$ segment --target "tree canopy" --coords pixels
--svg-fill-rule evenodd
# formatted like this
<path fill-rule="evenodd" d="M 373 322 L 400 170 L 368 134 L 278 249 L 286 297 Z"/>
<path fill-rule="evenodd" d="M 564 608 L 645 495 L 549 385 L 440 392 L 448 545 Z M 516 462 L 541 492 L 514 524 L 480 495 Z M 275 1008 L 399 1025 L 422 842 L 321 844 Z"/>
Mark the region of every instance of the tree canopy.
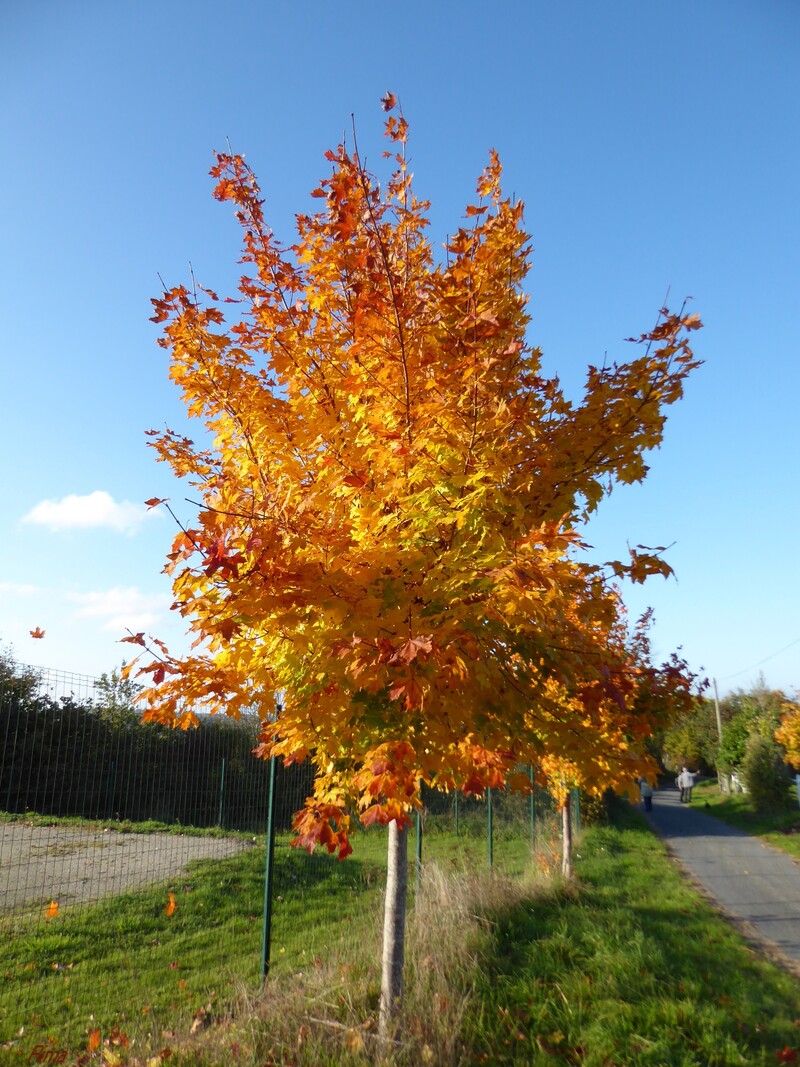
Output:
<path fill-rule="evenodd" d="M 541 779 L 576 779 L 589 789 L 622 788 L 654 768 L 643 745 L 663 709 L 689 699 L 690 676 L 677 656 L 659 669 L 650 662 L 644 625 L 630 636 L 615 580 L 670 573 L 658 550 L 638 546 L 625 561 L 589 562 L 580 528 L 615 484 L 639 482 L 646 476 L 645 453 L 661 444 L 667 407 L 680 399 L 687 375 L 698 365 L 687 340 L 699 317 L 663 309 L 654 328 L 637 338 L 632 359 L 589 367 L 583 397 L 574 403 L 542 368 L 541 350 L 530 344 L 525 281 L 531 258 L 522 205 L 502 193 L 500 161 L 493 150 L 462 223 L 438 258 L 426 236 L 428 203 L 416 197 L 406 159 L 407 123 L 387 93 L 390 175 L 383 185 L 365 169 L 355 145 L 326 153 L 331 172 L 312 192 L 321 210 L 297 216 L 297 240 L 281 246 L 265 221 L 258 182 L 241 155 L 217 155 L 214 197 L 232 203 L 243 232 L 243 273 L 236 298 L 221 300 L 210 290 L 177 286 L 153 301 L 172 369 L 189 413 L 206 423 L 213 442 L 206 448 L 169 429 L 150 433 L 159 457 L 197 486 L 198 518 L 178 531 L 168 561 L 176 607 L 197 637 L 197 652 L 181 658 L 139 633 L 129 639 L 154 653 L 138 672 L 150 676 L 148 717 L 189 725 L 194 703 L 235 716 L 256 704 L 265 719 L 259 754 L 315 764 L 315 792 L 295 821 L 300 842 L 348 852 L 349 811 L 356 807 L 363 822 L 403 820 L 419 799 L 421 782 L 476 794 L 491 786 L 530 787 L 518 766 L 532 763 Z M 272 715 L 274 693 L 283 694 L 280 715 Z"/>

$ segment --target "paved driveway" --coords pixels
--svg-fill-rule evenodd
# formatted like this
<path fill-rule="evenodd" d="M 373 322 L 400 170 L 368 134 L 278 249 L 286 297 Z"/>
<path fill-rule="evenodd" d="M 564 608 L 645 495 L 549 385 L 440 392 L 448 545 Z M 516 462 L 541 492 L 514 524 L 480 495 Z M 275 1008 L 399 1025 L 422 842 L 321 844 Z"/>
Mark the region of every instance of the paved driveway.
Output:
<path fill-rule="evenodd" d="M 776 951 L 794 970 L 800 972 L 800 863 L 769 845 L 714 818 L 681 804 L 677 789 L 663 789 L 654 794 L 653 811 L 645 816 L 665 842 L 670 852 L 693 878 L 743 929 L 746 934 Z"/>

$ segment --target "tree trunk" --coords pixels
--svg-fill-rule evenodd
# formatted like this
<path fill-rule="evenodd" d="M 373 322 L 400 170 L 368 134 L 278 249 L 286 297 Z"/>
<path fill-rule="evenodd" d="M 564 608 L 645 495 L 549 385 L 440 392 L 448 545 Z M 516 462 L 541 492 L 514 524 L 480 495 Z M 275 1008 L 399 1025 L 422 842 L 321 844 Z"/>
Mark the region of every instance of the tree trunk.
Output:
<path fill-rule="evenodd" d="M 569 794 L 561 810 L 562 814 L 562 873 L 565 878 L 571 879 L 573 874 L 572 855 L 572 834 L 571 811 L 571 804 Z"/>
<path fill-rule="evenodd" d="M 407 887 L 407 827 L 400 829 L 394 820 L 388 825 L 388 864 L 385 903 L 381 991 L 379 1015 L 379 1035 L 383 1040 L 391 1036 L 391 1023 L 395 1007 L 401 996 L 402 988 Z"/>

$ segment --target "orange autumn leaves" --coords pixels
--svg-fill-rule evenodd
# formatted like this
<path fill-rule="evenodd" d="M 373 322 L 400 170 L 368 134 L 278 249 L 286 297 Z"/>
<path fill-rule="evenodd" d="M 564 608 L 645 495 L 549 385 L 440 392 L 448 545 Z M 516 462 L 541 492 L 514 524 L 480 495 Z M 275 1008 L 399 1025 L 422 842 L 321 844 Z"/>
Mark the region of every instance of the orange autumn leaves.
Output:
<path fill-rule="evenodd" d="M 662 441 L 666 407 L 680 398 L 686 377 L 697 364 L 687 338 L 700 324 L 697 317 L 664 309 L 630 360 L 589 368 L 583 398 L 573 403 L 543 371 L 540 351 L 530 344 L 525 282 L 531 250 L 521 203 L 503 194 L 501 162 L 492 151 L 473 202 L 439 258 L 427 238 L 428 204 L 416 196 L 405 155 L 408 127 L 391 93 L 386 95 L 390 175 L 380 184 L 345 144 L 326 154 L 331 170 L 313 192 L 314 213 L 298 215 L 296 242 L 284 248 L 268 227 L 256 178 L 240 155 L 221 154 L 212 172 L 217 200 L 230 202 L 242 227 L 244 273 L 235 300 L 221 300 L 210 290 L 174 287 L 153 302 L 172 376 L 188 409 L 209 431 L 207 448 L 174 431 L 150 432 L 158 457 L 195 485 L 199 514 L 179 530 L 167 559 L 176 608 L 196 637 L 196 652 L 180 659 L 138 633 L 129 640 L 153 652 L 138 668 L 151 681 L 146 717 L 190 726 L 193 706 L 237 715 L 255 706 L 265 719 L 258 754 L 314 763 L 315 790 L 295 820 L 299 841 L 347 854 L 351 811 L 368 821 L 404 820 L 419 801 L 421 783 L 473 792 L 504 783 L 530 789 L 517 767 L 532 764 L 544 784 L 548 760 L 561 760 L 586 788 L 622 787 L 651 768 L 643 742 L 670 706 L 689 699 L 690 678 L 678 659 L 657 669 L 649 660 L 649 646 L 628 633 L 614 579 L 670 572 L 658 549 L 638 547 L 627 561 L 588 562 L 579 529 L 616 482 L 638 482 L 647 474 L 643 455 Z M 275 720 L 273 694 L 284 694 Z"/>
<path fill-rule="evenodd" d="M 60 909 L 59 901 L 52 899 L 45 909 L 44 914 L 45 919 L 48 920 L 58 917 Z M 164 911 L 167 917 L 172 917 L 175 913 L 178 906 L 173 892 L 170 891 L 168 895 L 168 901 Z"/>

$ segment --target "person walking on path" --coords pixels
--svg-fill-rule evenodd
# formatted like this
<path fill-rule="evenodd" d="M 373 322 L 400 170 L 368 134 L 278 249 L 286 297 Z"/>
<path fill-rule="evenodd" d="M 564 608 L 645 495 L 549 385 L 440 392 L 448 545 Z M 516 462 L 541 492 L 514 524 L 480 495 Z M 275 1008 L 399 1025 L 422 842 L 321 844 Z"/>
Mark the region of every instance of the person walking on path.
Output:
<path fill-rule="evenodd" d="M 645 778 L 641 778 L 639 783 L 640 793 L 642 800 L 645 813 L 652 811 L 653 788 L 647 781 Z"/>
<path fill-rule="evenodd" d="M 689 803 L 695 782 L 696 772 L 690 772 L 686 766 L 682 766 L 681 772 L 676 780 L 676 783 L 680 791 L 680 803 Z"/>

